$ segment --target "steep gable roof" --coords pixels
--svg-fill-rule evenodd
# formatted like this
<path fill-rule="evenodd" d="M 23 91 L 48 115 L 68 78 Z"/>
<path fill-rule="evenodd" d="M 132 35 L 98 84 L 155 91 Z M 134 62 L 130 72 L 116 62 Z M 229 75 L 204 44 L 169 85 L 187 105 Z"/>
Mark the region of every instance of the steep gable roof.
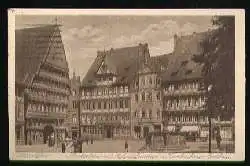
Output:
<path fill-rule="evenodd" d="M 194 33 L 191 35 L 176 37 L 175 46 L 173 53 L 169 57 L 169 61 L 168 68 L 167 72 L 163 75 L 163 80 L 164 82 L 169 81 L 177 81 L 181 80 L 190 79 L 201 78 L 202 76 L 202 65 L 199 64 L 193 61 L 193 56 L 197 54 L 201 53 L 201 45 L 200 45 L 202 41 L 210 32 L 202 32 L 200 33 Z"/>
<path fill-rule="evenodd" d="M 40 65 L 43 61 L 48 53 L 51 42 L 51 38 L 54 32 L 58 30 L 58 26 L 56 25 L 46 25 L 46 26 L 31 28 L 20 29 L 15 31 L 15 81 L 21 83 L 27 84 L 31 83 L 32 79 L 34 75 L 38 70 Z"/>
<path fill-rule="evenodd" d="M 115 73 L 117 77 L 117 79 L 116 83 L 128 83 L 134 78 L 135 74 L 135 73 L 138 69 L 139 56 L 139 47 L 141 46 L 133 46 L 135 47 L 130 47 L 122 48 L 112 49 L 109 51 L 102 52 L 98 52 L 97 58 L 95 59 L 83 80 L 82 83 L 83 86 L 92 86 L 96 85 L 96 73 L 103 61 L 107 65 L 108 69 Z"/>

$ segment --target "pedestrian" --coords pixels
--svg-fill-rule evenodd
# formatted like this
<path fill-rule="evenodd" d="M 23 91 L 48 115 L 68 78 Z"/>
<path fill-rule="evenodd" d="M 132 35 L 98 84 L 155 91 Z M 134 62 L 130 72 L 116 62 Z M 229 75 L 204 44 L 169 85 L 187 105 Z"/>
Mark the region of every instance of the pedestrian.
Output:
<path fill-rule="evenodd" d="M 220 132 L 218 130 L 216 136 L 217 148 L 220 149 L 221 139 Z"/>
<path fill-rule="evenodd" d="M 86 143 L 88 146 L 88 135 L 86 138 Z"/>
<path fill-rule="evenodd" d="M 93 144 L 93 136 L 91 136 L 91 144 Z"/>
<path fill-rule="evenodd" d="M 128 152 L 128 143 L 126 139 L 125 144 L 125 151 Z"/>
<path fill-rule="evenodd" d="M 62 144 L 62 153 L 65 153 L 66 147 L 65 141 L 63 139 Z"/>

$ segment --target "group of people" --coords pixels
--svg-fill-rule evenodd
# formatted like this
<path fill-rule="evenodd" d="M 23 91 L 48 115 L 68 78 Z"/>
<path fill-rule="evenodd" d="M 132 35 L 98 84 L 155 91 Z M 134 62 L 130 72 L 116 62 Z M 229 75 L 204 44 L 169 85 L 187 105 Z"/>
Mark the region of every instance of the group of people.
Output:
<path fill-rule="evenodd" d="M 74 153 L 81 152 L 82 145 L 84 141 L 83 139 L 75 138 L 71 139 L 73 140 L 68 139 L 66 139 L 71 141 L 69 141 L 63 140 L 61 144 L 61 149 L 62 153 L 65 153 L 67 148 L 72 148 L 73 146 L 73 151 Z M 92 144 L 94 143 L 94 139 L 92 137 L 90 140 L 91 145 Z M 87 145 L 89 143 L 89 139 L 85 139 Z"/>

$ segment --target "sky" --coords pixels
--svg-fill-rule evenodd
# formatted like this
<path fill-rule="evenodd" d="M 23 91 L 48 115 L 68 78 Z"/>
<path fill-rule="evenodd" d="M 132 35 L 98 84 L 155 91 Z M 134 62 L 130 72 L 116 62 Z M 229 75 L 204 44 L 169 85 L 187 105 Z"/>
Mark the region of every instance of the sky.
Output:
<path fill-rule="evenodd" d="M 191 34 L 194 32 L 203 32 L 213 28 L 211 22 L 212 16 L 89 16 L 85 15 L 71 16 L 34 16 L 23 16 L 16 16 L 15 23 L 16 29 L 31 27 L 47 24 L 55 24 L 56 22 L 61 25 L 61 33 L 69 66 L 70 76 L 74 72 L 83 79 L 90 66 L 96 57 L 97 55 L 97 51 L 109 50 L 111 48 L 118 48 L 138 45 L 140 43 L 148 43 L 150 54 L 152 56 L 156 56 L 172 52 L 174 47 L 173 42 L 173 37 L 175 34 L 180 36 Z"/>

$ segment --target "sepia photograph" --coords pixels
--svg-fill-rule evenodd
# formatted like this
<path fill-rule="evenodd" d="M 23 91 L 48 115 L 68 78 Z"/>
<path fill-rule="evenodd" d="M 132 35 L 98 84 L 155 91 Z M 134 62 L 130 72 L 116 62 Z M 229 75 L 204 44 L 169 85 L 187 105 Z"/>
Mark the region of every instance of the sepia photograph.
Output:
<path fill-rule="evenodd" d="M 82 10 L 78 12 L 63 10 L 35 10 L 9 9 L 9 95 L 10 151 L 11 159 L 30 159 L 47 158 L 54 159 L 50 156 L 56 156 L 60 159 L 70 156 L 85 160 L 102 159 L 110 159 L 117 160 L 121 159 L 136 160 L 144 159 L 155 160 L 157 155 L 159 160 L 178 160 L 182 157 L 186 160 L 200 159 L 227 160 L 244 160 L 244 130 L 245 98 L 244 94 L 245 78 L 244 71 L 245 61 L 244 10 L 227 10 L 223 13 L 218 10 L 197 10 L 164 10 L 158 13 L 154 10 L 143 11 L 127 10 Z"/>

